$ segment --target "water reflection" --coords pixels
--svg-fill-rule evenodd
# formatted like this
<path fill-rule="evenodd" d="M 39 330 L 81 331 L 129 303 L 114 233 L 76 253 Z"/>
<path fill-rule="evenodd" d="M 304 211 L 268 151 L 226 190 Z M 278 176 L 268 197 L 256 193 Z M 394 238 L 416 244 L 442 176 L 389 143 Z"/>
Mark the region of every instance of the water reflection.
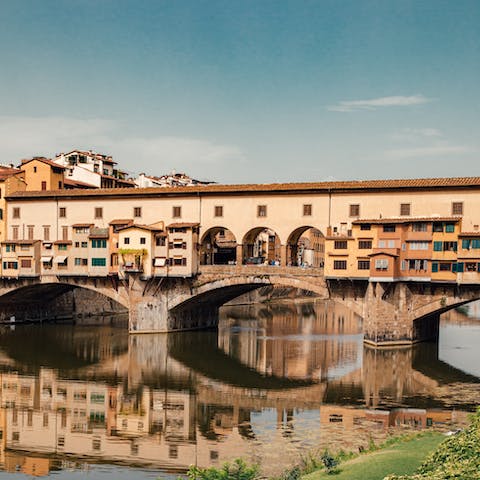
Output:
<path fill-rule="evenodd" d="M 303 448 L 357 448 L 367 445 L 370 438 L 383 438 L 390 428 L 427 428 L 465 421 L 466 412 L 475 407 L 480 391 L 478 379 L 440 360 L 437 345 L 425 345 L 403 350 L 374 350 L 362 347 L 361 320 L 351 312 L 330 302 L 225 308 L 218 332 L 193 332 L 180 334 L 128 336 L 124 329 L 112 327 L 32 326 L 2 331 L 0 337 L 0 464 L 5 471 L 20 471 L 32 475 L 45 475 L 54 471 L 57 478 L 66 477 L 68 469 L 95 469 L 99 462 L 111 466 L 101 468 L 105 478 L 117 478 L 126 468 L 129 478 L 148 478 L 159 470 L 165 473 L 183 472 L 191 464 L 202 466 L 215 465 L 240 456 L 262 463 L 265 473 L 276 473 L 297 458 Z"/>

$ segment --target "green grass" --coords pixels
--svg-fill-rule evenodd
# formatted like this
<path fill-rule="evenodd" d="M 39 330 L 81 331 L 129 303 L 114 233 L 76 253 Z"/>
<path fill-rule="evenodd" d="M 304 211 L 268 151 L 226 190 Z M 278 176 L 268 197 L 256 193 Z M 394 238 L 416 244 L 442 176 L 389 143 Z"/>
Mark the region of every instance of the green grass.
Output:
<path fill-rule="evenodd" d="M 427 455 L 436 449 L 440 442 L 446 438 L 442 435 L 435 432 L 429 432 L 406 440 L 402 440 L 393 444 L 372 452 L 360 455 L 350 460 L 340 463 L 337 469 L 339 473 L 329 475 L 324 471 L 316 471 L 307 475 L 301 476 L 302 480 L 381 480 L 389 474 L 408 475 L 414 473 L 416 469 L 420 466 Z"/>

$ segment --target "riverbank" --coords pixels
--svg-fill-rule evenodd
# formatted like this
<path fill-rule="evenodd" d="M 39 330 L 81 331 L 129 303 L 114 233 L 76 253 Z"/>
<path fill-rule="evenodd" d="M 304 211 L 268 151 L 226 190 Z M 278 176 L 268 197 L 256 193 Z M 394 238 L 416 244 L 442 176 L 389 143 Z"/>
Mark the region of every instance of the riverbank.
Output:
<path fill-rule="evenodd" d="M 318 470 L 303 476 L 301 480 L 321 480 L 334 478 L 338 480 L 382 480 L 389 474 L 409 475 L 415 472 L 430 453 L 434 451 L 446 437 L 438 432 L 429 432 L 416 435 L 394 438 L 388 441 L 382 446 L 375 450 L 360 454 L 349 460 L 342 462 L 334 469 L 335 475 L 330 474 L 324 470 Z"/>

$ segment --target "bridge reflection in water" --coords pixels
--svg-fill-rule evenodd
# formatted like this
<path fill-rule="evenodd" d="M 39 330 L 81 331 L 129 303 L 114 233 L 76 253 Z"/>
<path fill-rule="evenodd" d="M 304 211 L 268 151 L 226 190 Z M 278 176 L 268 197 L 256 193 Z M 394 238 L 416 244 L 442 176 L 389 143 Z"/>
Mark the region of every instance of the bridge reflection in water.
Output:
<path fill-rule="evenodd" d="M 261 463 L 266 474 L 276 473 L 296 460 L 302 449 L 323 447 L 353 449 L 366 445 L 370 438 L 383 439 L 390 428 L 430 428 L 465 421 L 466 412 L 473 409 L 480 393 L 479 379 L 459 371 L 439 360 L 437 346 L 425 344 L 402 350 L 371 350 L 362 346 L 361 321 L 354 313 L 330 302 L 224 308 L 219 331 L 130 336 L 120 327 L 31 326 L 2 331 L 0 338 L 1 397 L 0 422 L 2 435 L 0 461 L 4 470 L 38 475 L 61 469 L 54 475 L 62 479 L 62 469 L 97 463 L 111 464 L 117 469 L 130 468 L 129 478 L 144 478 L 139 466 L 171 473 L 185 471 L 191 463 L 201 466 L 215 465 L 240 456 Z"/>

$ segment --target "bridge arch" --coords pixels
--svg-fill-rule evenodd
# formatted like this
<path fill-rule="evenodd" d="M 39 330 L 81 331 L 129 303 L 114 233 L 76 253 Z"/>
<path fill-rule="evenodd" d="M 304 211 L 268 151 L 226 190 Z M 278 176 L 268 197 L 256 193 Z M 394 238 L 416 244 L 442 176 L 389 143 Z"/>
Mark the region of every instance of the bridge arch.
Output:
<path fill-rule="evenodd" d="M 226 265 L 236 263 L 237 259 L 237 240 L 232 231 L 222 226 L 216 226 L 208 229 L 203 235 L 200 242 L 200 265 Z"/>
<path fill-rule="evenodd" d="M 318 268 L 323 268 L 324 264 L 324 252 L 325 238 L 322 232 L 312 225 L 299 226 L 291 232 L 287 239 L 286 246 L 286 264 L 294 266 L 308 266 Z"/>
<path fill-rule="evenodd" d="M 250 274 L 246 273 L 240 274 L 231 273 L 221 278 L 215 278 L 177 296 L 173 299 L 171 299 L 169 304 L 170 310 L 186 309 L 204 305 L 214 305 L 218 307 L 243 294 L 264 286 L 273 285 L 295 288 L 312 292 L 323 298 L 328 298 L 328 290 L 323 278 L 316 275 L 310 275 L 306 274 L 302 276 L 288 274 L 283 272 L 281 268 L 275 267 L 265 267 L 261 266 Z"/>
<path fill-rule="evenodd" d="M 39 282 L 35 279 L 25 279 L 12 282 L 3 282 L 0 286 L 0 317 L 7 318 L 13 315 L 18 320 L 22 319 L 43 320 L 56 317 L 56 314 L 74 314 L 80 300 L 83 304 L 82 311 L 93 313 L 94 310 L 110 312 L 128 309 L 128 297 L 112 287 L 111 283 L 104 279 L 64 279 L 60 282 Z M 66 295 L 74 290 L 90 292 L 95 292 L 99 301 L 90 311 L 90 307 L 93 297 L 81 298 L 75 297 L 67 299 Z"/>
<path fill-rule="evenodd" d="M 273 264 L 276 262 L 280 263 L 282 255 L 281 252 L 281 241 L 279 236 L 275 230 L 265 226 L 259 226 L 251 229 L 243 235 L 242 244 L 242 263 L 266 263 Z"/>

